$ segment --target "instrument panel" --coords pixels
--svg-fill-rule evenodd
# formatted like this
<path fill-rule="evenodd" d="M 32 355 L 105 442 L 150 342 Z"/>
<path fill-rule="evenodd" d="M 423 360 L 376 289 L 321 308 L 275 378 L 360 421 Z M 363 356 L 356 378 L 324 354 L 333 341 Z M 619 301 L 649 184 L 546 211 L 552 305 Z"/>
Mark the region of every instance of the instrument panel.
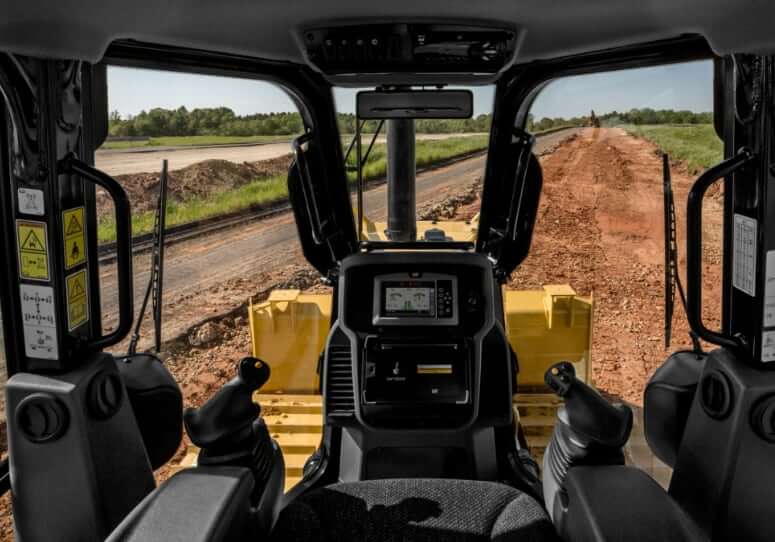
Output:
<path fill-rule="evenodd" d="M 376 325 L 397 326 L 410 325 L 437 326 L 444 325 L 453 326 L 458 324 L 458 296 L 457 279 L 454 275 L 414 271 L 410 272 L 379 275 L 374 279 L 373 296 L 373 307 L 374 313 L 372 321 Z"/>

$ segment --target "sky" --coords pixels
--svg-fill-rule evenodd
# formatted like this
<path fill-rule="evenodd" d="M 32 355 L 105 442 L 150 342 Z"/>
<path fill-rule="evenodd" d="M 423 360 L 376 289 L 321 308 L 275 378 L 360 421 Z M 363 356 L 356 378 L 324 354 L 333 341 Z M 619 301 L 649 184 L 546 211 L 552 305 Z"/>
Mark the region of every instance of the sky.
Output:
<path fill-rule="evenodd" d="M 593 109 L 597 114 L 647 107 L 658 109 L 692 110 L 697 112 L 712 111 L 712 62 L 703 61 L 652 68 L 643 68 L 559 79 L 549 84 L 537 97 L 531 110 L 536 118 L 585 116 Z M 116 67 L 108 69 L 109 106 L 111 111 L 118 111 L 124 118 L 155 107 L 171 109 L 184 105 L 189 109 L 208 107 L 230 107 L 239 115 L 274 112 L 295 111 L 295 107 L 286 93 L 276 85 L 259 81 Z M 475 115 L 491 112 L 494 88 L 490 87 L 473 87 Z M 356 89 L 335 89 L 335 97 L 339 111 L 353 113 Z"/>

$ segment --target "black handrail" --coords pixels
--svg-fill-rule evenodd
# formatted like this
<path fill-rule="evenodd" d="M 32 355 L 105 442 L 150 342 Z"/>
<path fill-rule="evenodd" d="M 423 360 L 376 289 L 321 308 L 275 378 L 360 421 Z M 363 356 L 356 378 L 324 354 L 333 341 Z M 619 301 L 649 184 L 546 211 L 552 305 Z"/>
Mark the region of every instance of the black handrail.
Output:
<path fill-rule="evenodd" d="M 740 341 L 733 337 L 705 328 L 702 318 L 702 206 L 705 193 L 712 184 L 718 180 L 731 174 L 754 159 L 754 155 L 750 149 L 743 148 L 734 156 L 729 158 L 709 169 L 699 177 L 690 190 L 687 202 L 687 287 L 686 291 L 687 301 L 687 316 L 692 330 L 702 339 L 717 345 L 733 348 L 741 346 Z"/>
<path fill-rule="evenodd" d="M 106 190 L 111 197 L 114 203 L 116 226 L 116 241 L 118 288 L 119 320 L 116 328 L 109 334 L 100 336 L 89 343 L 92 347 L 99 349 L 105 348 L 118 343 L 130 332 L 134 317 L 133 296 L 131 209 L 128 196 L 119 183 L 110 176 L 78 159 L 75 154 L 71 153 L 60 160 L 57 171 L 61 174 L 76 174 Z"/>

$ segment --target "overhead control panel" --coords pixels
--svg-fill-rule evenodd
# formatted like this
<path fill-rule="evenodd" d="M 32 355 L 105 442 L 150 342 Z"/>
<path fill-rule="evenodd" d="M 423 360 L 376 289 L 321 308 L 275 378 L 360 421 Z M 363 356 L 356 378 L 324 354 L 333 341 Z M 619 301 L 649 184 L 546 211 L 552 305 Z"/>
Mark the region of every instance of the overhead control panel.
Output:
<path fill-rule="evenodd" d="M 303 34 L 304 45 L 309 62 L 326 74 L 399 73 L 403 72 L 424 73 L 463 73 L 496 74 L 513 60 L 516 48 L 516 33 L 511 30 L 481 26 L 437 24 L 362 24 L 358 25 L 308 29 Z"/>

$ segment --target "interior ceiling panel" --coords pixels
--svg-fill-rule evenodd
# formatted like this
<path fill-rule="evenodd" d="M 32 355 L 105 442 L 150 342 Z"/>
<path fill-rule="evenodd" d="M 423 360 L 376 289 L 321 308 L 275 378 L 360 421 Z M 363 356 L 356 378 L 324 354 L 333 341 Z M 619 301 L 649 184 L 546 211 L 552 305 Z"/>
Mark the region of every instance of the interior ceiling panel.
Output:
<path fill-rule="evenodd" d="M 469 0 L 392 0 L 385 2 L 362 0 L 333 1 L 329 0 L 128 0 L 0 0 L 0 50 L 45 57 L 99 60 L 112 41 L 126 39 L 279 60 L 304 62 L 297 38 L 301 30 L 334 22 L 431 20 L 472 24 L 489 21 L 498 26 L 511 26 L 519 32 L 520 44 L 516 59 L 519 63 L 674 37 L 684 34 L 702 34 L 717 53 L 775 51 L 775 33 L 772 28 L 775 4 L 768 0 L 631 0 L 491 0 L 476 2 Z"/>

